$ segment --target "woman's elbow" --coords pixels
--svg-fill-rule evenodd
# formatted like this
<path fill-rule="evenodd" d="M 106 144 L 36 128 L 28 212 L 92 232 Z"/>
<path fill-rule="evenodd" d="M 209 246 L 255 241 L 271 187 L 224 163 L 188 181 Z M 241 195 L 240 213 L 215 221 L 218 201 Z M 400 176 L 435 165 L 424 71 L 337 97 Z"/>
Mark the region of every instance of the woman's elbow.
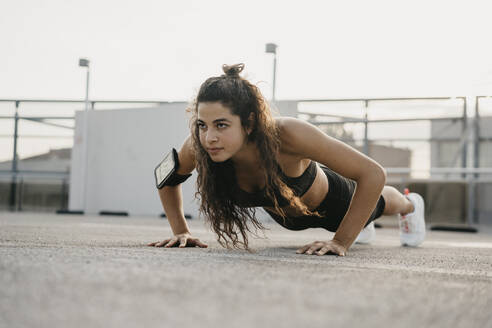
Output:
<path fill-rule="evenodd" d="M 366 171 L 366 176 L 368 180 L 370 180 L 372 185 L 380 187 L 382 189 L 386 183 L 386 177 L 387 179 L 386 171 L 382 166 L 377 163 L 374 163 L 374 165 L 371 165 L 369 170 Z"/>
<path fill-rule="evenodd" d="M 376 176 L 378 181 L 378 185 L 382 185 L 381 186 L 382 189 L 386 183 L 387 175 L 386 168 L 385 170 L 382 166 L 378 165 L 375 170 L 375 176 Z"/>
<path fill-rule="evenodd" d="M 376 163 L 373 165 L 371 165 L 366 168 L 360 176 L 359 179 L 356 179 L 357 183 L 359 183 L 363 181 L 367 181 L 372 186 L 376 187 L 376 186 L 382 189 L 386 183 L 386 170 L 380 165 Z"/>

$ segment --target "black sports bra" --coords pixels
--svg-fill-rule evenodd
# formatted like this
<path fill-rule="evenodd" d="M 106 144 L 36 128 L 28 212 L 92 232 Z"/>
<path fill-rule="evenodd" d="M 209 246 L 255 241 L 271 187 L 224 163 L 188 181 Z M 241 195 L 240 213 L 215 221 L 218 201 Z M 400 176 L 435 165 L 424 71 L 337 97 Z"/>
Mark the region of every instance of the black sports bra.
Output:
<path fill-rule="evenodd" d="M 289 177 L 284 174 L 278 165 L 278 171 L 283 182 L 292 189 L 293 193 L 297 196 L 300 197 L 305 194 L 314 182 L 317 172 L 317 167 L 316 162 L 312 161 L 300 177 Z M 264 189 L 259 191 L 250 193 L 243 190 L 236 185 L 236 192 L 234 196 L 237 205 L 243 207 L 273 207 L 273 201 L 267 197 Z M 278 202 L 281 207 L 287 206 L 289 204 L 288 200 L 281 196 L 280 191 L 276 190 L 274 192 Z"/>

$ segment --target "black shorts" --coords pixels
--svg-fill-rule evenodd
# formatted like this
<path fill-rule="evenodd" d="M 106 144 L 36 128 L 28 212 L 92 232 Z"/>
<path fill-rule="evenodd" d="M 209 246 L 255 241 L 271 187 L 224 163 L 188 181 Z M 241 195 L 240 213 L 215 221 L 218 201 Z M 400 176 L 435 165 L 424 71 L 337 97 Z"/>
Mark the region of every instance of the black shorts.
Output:
<path fill-rule="evenodd" d="M 321 166 L 328 179 L 329 185 L 329 189 L 325 198 L 315 210 L 321 215 L 321 217 L 313 216 L 286 217 L 284 223 L 284 218 L 277 214 L 266 210 L 275 221 L 284 227 L 290 230 L 304 230 L 308 228 L 324 228 L 332 232 L 336 232 L 349 207 L 352 198 L 356 187 L 356 182 L 340 175 L 325 166 Z M 385 200 L 381 195 L 378 201 L 376 207 L 368 219 L 366 225 L 378 218 L 382 215 L 385 207 Z"/>

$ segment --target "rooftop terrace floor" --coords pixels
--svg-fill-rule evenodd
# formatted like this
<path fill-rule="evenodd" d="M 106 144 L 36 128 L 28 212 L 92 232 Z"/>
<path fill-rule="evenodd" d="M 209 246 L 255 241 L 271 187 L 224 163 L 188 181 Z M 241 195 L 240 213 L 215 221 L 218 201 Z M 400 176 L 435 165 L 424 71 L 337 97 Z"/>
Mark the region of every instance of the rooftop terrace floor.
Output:
<path fill-rule="evenodd" d="M 400 247 L 398 229 L 392 227 L 377 229 L 377 237 L 371 245 L 354 245 L 345 257 L 295 254 L 296 249 L 313 241 L 331 238 L 332 234 L 321 229 L 311 229 L 299 232 L 289 231 L 271 222 L 265 222 L 267 239 L 251 238 L 250 243 L 255 253 L 224 249 L 215 240 L 215 236 L 200 219 L 189 220 L 192 234 L 209 244 L 209 248 L 165 248 L 146 247 L 146 243 L 166 238 L 172 233 L 166 219 L 139 217 L 75 216 L 64 215 L 2 212 L 0 216 L 0 327 L 191 327 L 341 327 L 492 327 L 492 233 L 488 231 L 475 234 L 428 231 L 426 240 L 420 248 Z"/>

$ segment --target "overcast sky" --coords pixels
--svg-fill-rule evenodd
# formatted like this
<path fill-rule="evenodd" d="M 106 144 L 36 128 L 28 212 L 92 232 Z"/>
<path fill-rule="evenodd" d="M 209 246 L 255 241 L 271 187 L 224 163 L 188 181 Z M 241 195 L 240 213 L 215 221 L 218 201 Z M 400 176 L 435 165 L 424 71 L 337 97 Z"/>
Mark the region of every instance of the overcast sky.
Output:
<path fill-rule="evenodd" d="M 278 43 L 278 65 L 277 98 L 282 99 L 308 98 L 446 95 L 470 95 L 492 91 L 492 45 L 490 38 L 492 23 L 488 1 L 377 0 L 345 1 L 231 1 L 77 0 L 2 0 L 0 4 L 0 37 L 2 48 L 0 55 L 0 98 L 84 98 L 85 73 L 78 65 L 78 57 L 89 57 L 92 67 L 91 96 L 98 99 L 154 99 L 189 100 L 205 78 L 218 74 L 223 63 L 245 62 L 247 75 L 255 82 L 264 81 L 261 85 L 266 95 L 270 93 L 272 74 L 272 57 L 264 52 L 265 42 Z"/>
<path fill-rule="evenodd" d="M 85 0 L 1 0 L 0 5 L 0 98 L 82 99 L 85 95 L 85 71 L 77 66 L 79 57 L 88 57 L 91 62 L 91 99 L 190 100 L 206 77 L 221 74 L 221 64 L 244 62 L 246 76 L 259 85 L 266 96 L 270 98 L 273 57 L 265 52 L 265 43 L 272 42 L 278 44 L 277 99 L 293 99 L 351 97 L 438 96 L 471 96 L 479 94 L 492 94 L 492 23 L 488 1 L 377 0 L 311 1 L 275 1 L 257 0 L 241 1 Z"/>

